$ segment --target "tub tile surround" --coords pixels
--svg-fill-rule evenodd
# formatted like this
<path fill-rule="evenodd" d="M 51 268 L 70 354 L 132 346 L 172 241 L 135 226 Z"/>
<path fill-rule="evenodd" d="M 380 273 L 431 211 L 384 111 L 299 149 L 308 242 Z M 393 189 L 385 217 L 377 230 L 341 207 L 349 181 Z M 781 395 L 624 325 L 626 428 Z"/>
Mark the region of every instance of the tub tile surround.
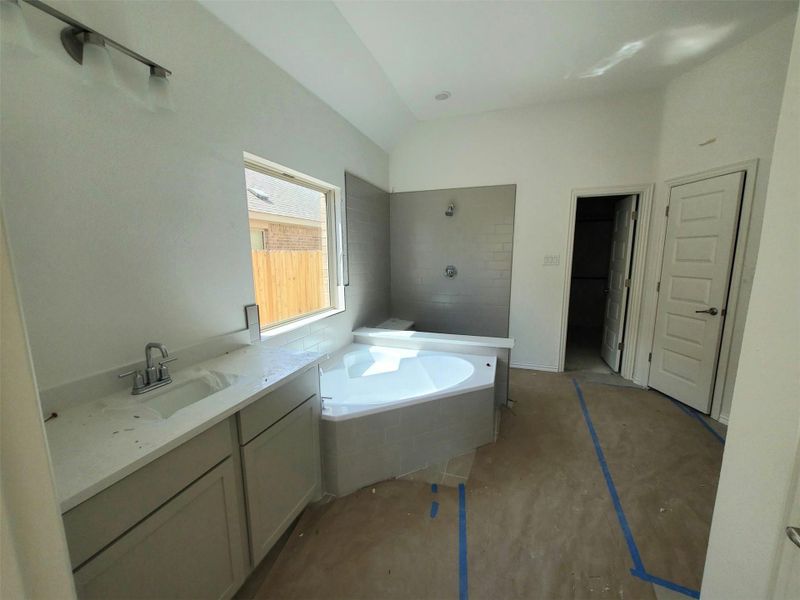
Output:
<path fill-rule="evenodd" d="M 390 317 L 390 213 L 390 194 L 350 173 L 345 173 L 345 184 L 349 285 L 347 289 L 348 310 L 352 312 L 353 329 L 365 325 L 378 323 Z"/>
<path fill-rule="evenodd" d="M 173 373 L 173 385 L 187 381 L 198 370 L 205 369 L 242 377 L 233 385 L 184 408 L 163 420 L 147 419 L 135 411 L 118 411 L 106 409 L 130 404 L 130 390 L 120 391 L 105 397 L 71 405 L 45 424 L 58 496 L 62 511 L 68 510 L 237 412 L 325 359 L 326 355 L 313 352 L 294 352 L 280 348 L 270 348 L 259 344 L 242 348 Z M 149 398 L 145 395 L 136 397 L 145 403 Z"/>
<path fill-rule="evenodd" d="M 323 476 L 326 490 L 337 496 L 345 495 L 367 485 L 421 469 L 433 464 L 471 452 L 477 447 L 493 442 L 495 411 L 492 389 L 485 389 L 343 421 L 322 421 Z"/>
<path fill-rule="evenodd" d="M 433 484 L 439 484 L 450 487 L 456 487 L 462 483 L 466 483 L 469 477 L 475 457 L 477 451 L 473 451 L 450 459 L 441 461 L 431 464 L 426 467 L 401 476 L 399 479 L 410 481 L 420 481 Z"/>
<path fill-rule="evenodd" d="M 512 185 L 493 186 L 396 193 L 391 194 L 391 291 L 393 316 L 414 321 L 418 330 L 469 335 L 503 337 L 508 336 L 516 186 Z M 443 276 L 446 265 L 455 265 L 459 272 L 453 280 Z M 455 205 L 454 216 L 447 217 L 444 212 L 452 201 Z"/>

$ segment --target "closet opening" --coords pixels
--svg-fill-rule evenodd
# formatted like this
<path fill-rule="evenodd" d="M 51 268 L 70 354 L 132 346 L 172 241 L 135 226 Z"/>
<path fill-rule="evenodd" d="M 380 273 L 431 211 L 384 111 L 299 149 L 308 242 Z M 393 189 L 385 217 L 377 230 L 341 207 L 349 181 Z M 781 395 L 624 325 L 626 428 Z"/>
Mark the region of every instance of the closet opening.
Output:
<path fill-rule="evenodd" d="M 638 219 L 639 194 L 582 196 L 577 197 L 570 271 L 570 285 L 564 370 L 620 374 L 623 354 L 627 350 L 624 343 L 630 300 L 635 238 Z"/>

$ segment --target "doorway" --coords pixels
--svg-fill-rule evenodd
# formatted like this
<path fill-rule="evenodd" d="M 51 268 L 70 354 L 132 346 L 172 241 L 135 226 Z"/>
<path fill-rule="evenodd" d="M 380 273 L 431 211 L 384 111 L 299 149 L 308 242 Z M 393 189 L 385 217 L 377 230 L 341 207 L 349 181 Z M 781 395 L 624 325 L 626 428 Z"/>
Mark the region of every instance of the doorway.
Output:
<path fill-rule="evenodd" d="M 625 329 L 627 325 L 639 198 L 639 194 L 577 196 L 570 269 L 570 286 L 564 371 L 590 371 L 604 373 L 620 373 L 624 348 Z"/>

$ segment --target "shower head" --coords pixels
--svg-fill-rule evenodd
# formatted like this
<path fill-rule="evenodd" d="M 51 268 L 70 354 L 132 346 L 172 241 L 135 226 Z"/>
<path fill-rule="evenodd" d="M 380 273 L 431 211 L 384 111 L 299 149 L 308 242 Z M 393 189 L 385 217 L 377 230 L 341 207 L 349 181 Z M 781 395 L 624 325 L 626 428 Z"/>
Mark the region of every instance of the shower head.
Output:
<path fill-rule="evenodd" d="M 454 202 L 451 202 L 447 208 L 445 212 L 446 217 L 447 216 L 454 216 L 455 206 Z"/>

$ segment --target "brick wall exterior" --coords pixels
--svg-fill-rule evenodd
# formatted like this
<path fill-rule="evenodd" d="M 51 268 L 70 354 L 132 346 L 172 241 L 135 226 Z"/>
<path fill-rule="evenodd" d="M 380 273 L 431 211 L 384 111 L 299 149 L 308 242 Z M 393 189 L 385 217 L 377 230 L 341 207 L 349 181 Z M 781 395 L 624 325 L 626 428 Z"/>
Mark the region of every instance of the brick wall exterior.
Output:
<path fill-rule="evenodd" d="M 262 229 L 267 232 L 266 251 L 308 251 L 319 250 L 324 242 L 323 231 L 319 228 L 291 224 L 273 223 L 261 221 L 251 221 L 250 226 L 255 229 Z"/>

